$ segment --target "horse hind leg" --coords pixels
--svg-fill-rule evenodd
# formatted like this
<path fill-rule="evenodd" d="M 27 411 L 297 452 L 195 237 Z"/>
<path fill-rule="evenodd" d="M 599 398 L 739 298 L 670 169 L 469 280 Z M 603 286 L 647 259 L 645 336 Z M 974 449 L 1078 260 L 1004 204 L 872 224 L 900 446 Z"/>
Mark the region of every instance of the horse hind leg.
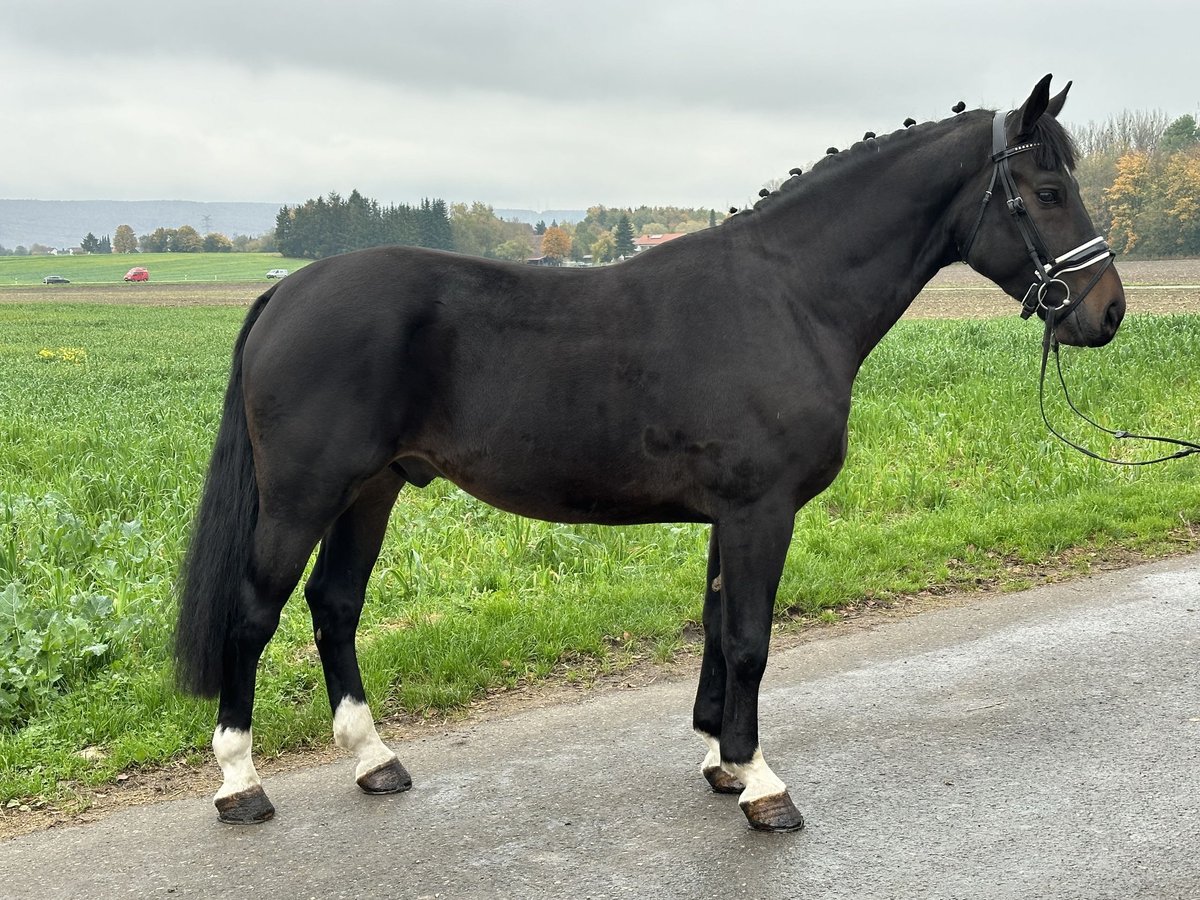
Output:
<path fill-rule="evenodd" d="M 252 760 L 252 717 L 257 666 L 264 648 L 277 629 L 282 609 L 295 586 L 323 528 L 312 524 L 307 526 L 261 514 L 254 530 L 251 568 L 242 585 L 240 599 L 224 643 L 219 708 L 212 746 L 224 779 L 214 799 L 221 821 L 236 824 L 252 824 L 265 821 L 274 816 L 274 808 L 265 793 Z"/>
<path fill-rule="evenodd" d="M 707 753 L 701 765 L 701 772 L 714 792 L 724 794 L 740 794 L 745 786 L 721 766 L 720 735 L 724 712 L 727 671 L 722 646 L 721 581 L 719 539 L 719 525 L 713 524 L 710 536 L 703 616 L 704 644 L 699 682 L 693 712 L 693 727 L 707 745 Z"/>
<path fill-rule="evenodd" d="M 355 634 L 363 605 L 367 581 L 380 552 L 390 512 L 405 480 L 387 468 L 364 484 L 355 502 L 341 514 L 323 540 L 314 571 L 304 590 L 312 615 L 314 635 L 322 663 L 332 712 L 335 743 L 356 756 L 356 782 L 365 793 L 380 794 L 401 792 L 411 788 L 411 778 L 394 753 L 384 745 L 377 732 L 365 694 L 355 648 Z"/>

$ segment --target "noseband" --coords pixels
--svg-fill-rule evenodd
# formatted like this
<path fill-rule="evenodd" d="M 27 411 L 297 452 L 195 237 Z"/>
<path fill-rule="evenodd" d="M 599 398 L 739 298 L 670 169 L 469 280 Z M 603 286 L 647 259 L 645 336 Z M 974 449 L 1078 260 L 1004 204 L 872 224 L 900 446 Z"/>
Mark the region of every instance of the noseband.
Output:
<path fill-rule="evenodd" d="M 1097 236 L 1057 257 L 1052 257 L 1018 190 L 1009 161 L 1012 157 L 1039 146 L 1039 142 L 1028 142 L 1012 147 L 1007 146 L 1006 124 L 1009 113 L 999 112 L 994 115 L 992 131 L 993 141 L 991 160 L 994 164 L 992 177 L 985 193 L 975 222 L 961 253 L 963 260 L 967 259 L 998 181 L 1002 184 L 1007 197 L 1006 205 L 1024 242 L 1027 253 L 1034 265 L 1034 279 L 1022 300 L 1022 318 L 1026 319 L 1039 309 L 1053 313 L 1060 322 L 1082 302 L 1112 262 L 1115 255 L 1103 237 Z M 1098 264 L 1103 263 L 1084 290 L 1072 299 L 1070 288 L 1059 276 Z M 1046 301 L 1054 285 L 1062 292 L 1062 301 L 1054 305 Z"/>

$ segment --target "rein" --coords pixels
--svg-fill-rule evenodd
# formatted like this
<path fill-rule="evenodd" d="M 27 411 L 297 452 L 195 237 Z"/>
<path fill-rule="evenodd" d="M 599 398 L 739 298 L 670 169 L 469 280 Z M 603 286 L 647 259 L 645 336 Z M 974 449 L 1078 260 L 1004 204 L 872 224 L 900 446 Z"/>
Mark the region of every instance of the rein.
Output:
<path fill-rule="evenodd" d="M 1047 311 L 1040 369 L 1038 395 L 1041 417 L 1048 430 L 1059 440 L 1090 458 L 1115 465 L 1130 466 L 1143 466 L 1180 458 L 1200 452 L 1200 444 L 1185 440 L 1158 436 L 1145 435 L 1111 429 L 1099 424 L 1082 412 L 1072 400 L 1063 374 L 1058 342 L 1053 333 L 1057 318 L 1057 308 Z M 1056 430 L 1049 420 L 1045 408 L 1045 381 L 1049 355 L 1053 351 L 1058 379 L 1069 408 L 1080 418 L 1096 429 L 1118 439 L 1134 439 L 1178 446 L 1184 448 L 1176 452 L 1151 459 L 1131 461 L 1109 458 L 1088 449 L 1072 441 Z"/>
<path fill-rule="evenodd" d="M 1021 319 L 1027 319 L 1039 309 L 1044 311 L 1045 326 L 1038 389 L 1039 407 L 1043 421 L 1049 431 L 1062 442 L 1091 458 L 1114 465 L 1135 466 L 1149 465 L 1183 457 L 1200 452 L 1200 444 L 1180 439 L 1137 434 L 1102 426 L 1082 412 L 1072 400 L 1063 375 L 1058 342 L 1054 335 L 1055 325 L 1066 318 L 1085 298 L 1112 264 L 1115 254 L 1102 236 L 1098 236 L 1053 259 L 1019 192 L 1009 164 L 1011 157 L 1038 147 L 1038 142 L 1028 142 L 1009 148 L 1007 144 L 1006 125 L 1008 113 L 996 112 L 993 121 L 993 173 L 975 221 L 961 254 L 965 262 L 975 240 L 998 180 L 1002 185 L 1007 196 L 1006 205 L 1021 235 L 1034 266 L 1035 281 L 1031 283 L 1022 300 Z M 1049 356 L 1053 352 L 1059 381 L 1069 408 L 1079 417 L 1096 429 L 1118 439 L 1137 439 L 1182 447 L 1179 451 L 1149 460 L 1129 461 L 1105 457 L 1068 439 L 1051 425 L 1045 409 L 1045 380 Z M 1083 290 L 1073 300 L 1069 286 L 1058 276 L 1100 263 L 1100 267 Z M 1062 289 L 1062 301 L 1053 306 L 1045 300 L 1053 285 Z"/>

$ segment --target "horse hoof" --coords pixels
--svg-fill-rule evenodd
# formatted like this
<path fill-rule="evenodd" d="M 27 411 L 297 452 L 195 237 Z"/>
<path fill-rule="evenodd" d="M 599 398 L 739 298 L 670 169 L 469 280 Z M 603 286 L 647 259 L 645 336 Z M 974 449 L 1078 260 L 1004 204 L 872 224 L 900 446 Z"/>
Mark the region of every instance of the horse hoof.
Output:
<path fill-rule="evenodd" d="M 715 766 L 703 770 L 703 774 L 713 791 L 720 794 L 740 794 L 745 789 L 743 784 L 735 777 L 727 772 L 719 766 Z"/>
<path fill-rule="evenodd" d="M 803 817 L 793 803 L 788 793 L 784 793 L 763 797 L 740 804 L 752 829 L 769 832 L 791 832 L 801 830 L 804 826 Z"/>
<path fill-rule="evenodd" d="M 363 792 L 370 794 L 384 794 L 397 793 L 409 790 L 412 786 L 411 777 L 399 760 L 394 758 L 388 762 L 369 771 L 357 778 L 357 784 Z"/>
<path fill-rule="evenodd" d="M 275 810 L 261 786 L 256 786 L 215 800 L 215 805 L 218 811 L 220 821 L 229 824 L 250 825 L 265 822 L 274 816 Z"/>

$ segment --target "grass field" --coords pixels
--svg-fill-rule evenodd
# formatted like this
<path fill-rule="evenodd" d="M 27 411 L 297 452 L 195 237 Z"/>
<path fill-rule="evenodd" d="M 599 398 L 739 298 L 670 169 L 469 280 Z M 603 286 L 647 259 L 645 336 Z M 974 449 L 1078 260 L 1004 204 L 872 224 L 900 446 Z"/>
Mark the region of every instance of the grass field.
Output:
<path fill-rule="evenodd" d="M 173 693 L 167 658 L 172 609 L 171 586 L 215 429 L 232 342 L 244 310 L 229 307 L 153 308 L 43 303 L 0 305 L 0 655 L 0 800 L 62 796 L 72 783 L 101 784 L 123 769 L 179 758 L 207 759 L 215 706 Z M 1089 557 L 1070 548 L 1162 550 L 1179 530 L 1200 521 L 1198 457 L 1148 469 L 1116 469 L 1079 456 L 1045 435 L 1035 406 L 1040 329 L 1011 317 L 1005 320 L 901 322 L 868 360 L 857 383 L 847 466 L 832 488 L 801 512 L 779 599 L 779 611 L 819 617 L 836 605 L 1000 577 L 1022 587 L 1011 567 L 1059 554 L 1085 568 Z M 456 708 L 484 691 L 557 672 L 580 678 L 623 667 L 636 656 L 670 657 L 699 620 L 707 530 L 698 526 L 574 527 L 527 521 L 495 511 L 443 482 L 402 494 L 369 595 L 360 636 L 360 653 L 371 698 L 379 714 Z M 1067 353 L 1068 374 L 1084 408 L 1107 424 L 1196 438 L 1199 423 L 1200 315 L 1130 317 L 1113 346 Z M 255 724 L 256 749 L 264 753 L 329 740 L 329 714 L 303 599 L 294 597 L 261 666 Z M 1138 451 L 1088 437 L 1098 450 L 1120 453 Z"/>
<path fill-rule="evenodd" d="M 96 284 L 121 283 L 126 271 L 135 266 L 142 266 L 150 270 L 151 284 L 199 281 L 216 282 L 266 282 L 265 273 L 272 268 L 284 268 L 292 271 L 307 264 L 309 260 L 286 258 L 270 253 L 140 253 L 73 256 L 0 257 L 0 287 L 19 285 L 41 285 L 44 277 L 52 274 L 64 276 L 73 284 Z M 131 292 L 145 287 L 147 283 L 132 283 L 127 286 Z M 60 285 L 44 285 L 45 290 L 49 296 Z"/>

